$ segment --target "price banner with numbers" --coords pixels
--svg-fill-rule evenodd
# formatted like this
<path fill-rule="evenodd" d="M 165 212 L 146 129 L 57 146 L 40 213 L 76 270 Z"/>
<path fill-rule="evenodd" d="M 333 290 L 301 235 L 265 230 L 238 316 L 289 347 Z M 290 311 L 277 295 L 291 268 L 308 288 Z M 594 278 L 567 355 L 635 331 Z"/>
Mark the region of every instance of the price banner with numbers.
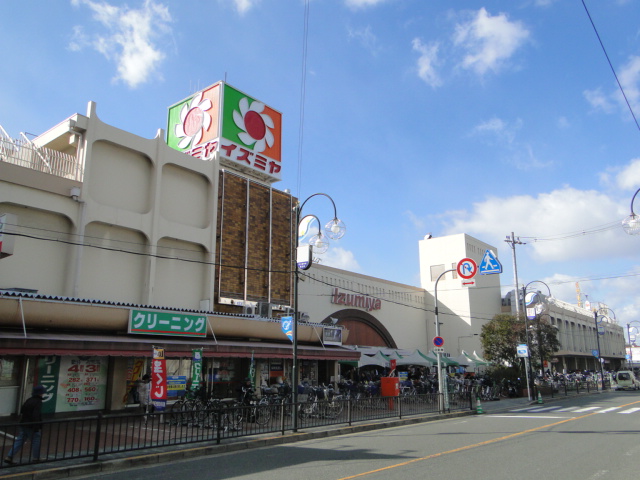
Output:
<path fill-rule="evenodd" d="M 39 365 L 40 383 L 47 388 L 43 404 L 43 413 L 54 413 L 93 410 L 104 409 L 106 400 L 107 371 L 108 358 L 98 357 L 84 357 L 66 356 L 60 357 L 50 356 L 40 360 Z"/>

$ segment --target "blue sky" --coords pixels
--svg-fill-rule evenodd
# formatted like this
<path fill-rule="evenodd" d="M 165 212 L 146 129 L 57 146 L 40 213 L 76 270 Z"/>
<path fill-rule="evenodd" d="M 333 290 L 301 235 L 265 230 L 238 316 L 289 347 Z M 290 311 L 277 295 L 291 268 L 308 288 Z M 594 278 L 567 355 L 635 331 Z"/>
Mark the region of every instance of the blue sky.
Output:
<path fill-rule="evenodd" d="M 619 226 L 640 183 L 640 132 L 623 98 L 581 0 L 446 1 L 442 0 L 309 0 L 103 1 L 77 0 L 28 4 L 15 0 L 4 0 L 0 32 L 3 48 L 0 123 L 12 137 L 22 132 L 40 134 L 73 113 L 85 113 L 88 101 L 95 101 L 101 120 L 149 139 L 165 126 L 168 106 L 221 79 L 283 113 L 283 180 L 275 186 L 303 197 L 322 191 L 332 196 L 349 232 L 322 257 L 325 264 L 419 287 L 418 241 L 429 233 L 436 236 L 465 232 L 496 246 L 505 271 L 501 279 L 504 291 L 514 286 L 511 250 L 504 239 L 513 232 L 527 245 L 517 246 L 519 281 L 542 280 L 550 286 L 553 295 L 568 302 L 576 302 L 575 281 L 591 301 L 608 303 L 622 324 L 640 319 L 639 254 L 640 238 L 626 235 Z M 630 0 L 584 0 L 635 115 L 640 116 L 640 2 Z M 304 210 L 329 221 L 330 206 L 320 198 L 311 200 Z"/>

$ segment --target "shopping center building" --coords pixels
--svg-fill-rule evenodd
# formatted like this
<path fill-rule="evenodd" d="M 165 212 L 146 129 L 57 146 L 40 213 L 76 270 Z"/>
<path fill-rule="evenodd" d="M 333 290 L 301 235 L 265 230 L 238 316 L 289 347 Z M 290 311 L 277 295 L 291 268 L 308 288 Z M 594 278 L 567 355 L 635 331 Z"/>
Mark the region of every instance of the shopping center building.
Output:
<path fill-rule="evenodd" d="M 291 378 L 293 347 L 280 319 L 291 316 L 297 291 L 301 319 L 297 331 L 300 377 L 321 383 L 337 379 L 344 366 L 352 365 L 373 349 L 430 352 L 436 332 L 435 301 L 437 284 L 439 335 L 445 339 L 445 357 L 456 357 L 463 351 L 481 353 L 479 335 L 483 324 L 503 310 L 499 275 L 479 275 L 474 286 L 462 285 L 455 264 L 465 257 L 481 263 L 486 252 L 498 250 L 466 234 L 420 240 L 421 288 L 319 265 L 296 275 L 297 198 L 273 186 L 281 179 L 281 114 L 221 81 L 170 107 L 166 130 L 159 129 L 155 138 L 145 139 L 100 121 L 95 103 L 89 102 L 86 115 L 74 114 L 35 138 L 13 138 L 0 129 L 0 415 L 15 414 L 35 383 L 46 385 L 45 412 L 52 413 L 99 410 L 118 411 L 132 404 L 131 388 L 144 372 L 150 372 L 154 348 L 164 353 L 169 400 L 183 390 L 191 374 L 194 352 L 202 351 L 204 380 L 212 395 L 231 396 L 246 376 L 257 384 Z M 580 322 L 561 316 L 560 335 L 568 357 L 588 347 Z M 608 353 L 612 361 L 624 355 L 624 336 L 611 334 Z"/>

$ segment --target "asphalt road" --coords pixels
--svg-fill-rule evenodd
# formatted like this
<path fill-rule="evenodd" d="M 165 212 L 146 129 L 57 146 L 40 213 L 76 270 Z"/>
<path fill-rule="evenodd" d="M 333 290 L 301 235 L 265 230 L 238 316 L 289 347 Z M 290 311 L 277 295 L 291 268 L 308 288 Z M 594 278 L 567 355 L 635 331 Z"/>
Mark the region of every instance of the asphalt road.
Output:
<path fill-rule="evenodd" d="M 521 405 L 502 412 L 456 418 L 333 437 L 180 461 L 175 463 L 149 466 L 83 478 L 106 480 L 135 479 L 141 480 L 190 479 L 333 480 L 360 478 L 369 480 L 440 479 L 540 480 L 545 479 L 581 480 L 600 479 L 636 479 L 640 473 L 640 392 L 620 392 L 574 398 L 542 405 Z"/>

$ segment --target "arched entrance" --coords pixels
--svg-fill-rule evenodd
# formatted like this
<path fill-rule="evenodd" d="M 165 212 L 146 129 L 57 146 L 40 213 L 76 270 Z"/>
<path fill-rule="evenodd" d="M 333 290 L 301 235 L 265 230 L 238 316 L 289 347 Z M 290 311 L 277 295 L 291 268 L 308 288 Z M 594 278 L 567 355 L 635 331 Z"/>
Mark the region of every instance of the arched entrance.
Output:
<path fill-rule="evenodd" d="M 357 345 L 376 346 L 392 348 L 398 348 L 396 343 L 390 333 L 379 320 L 370 314 L 361 310 L 353 309 L 343 309 L 335 312 L 329 315 L 322 323 L 331 323 L 331 318 L 338 319 L 337 324 L 345 327 L 349 332 L 348 338 L 342 345 Z"/>

